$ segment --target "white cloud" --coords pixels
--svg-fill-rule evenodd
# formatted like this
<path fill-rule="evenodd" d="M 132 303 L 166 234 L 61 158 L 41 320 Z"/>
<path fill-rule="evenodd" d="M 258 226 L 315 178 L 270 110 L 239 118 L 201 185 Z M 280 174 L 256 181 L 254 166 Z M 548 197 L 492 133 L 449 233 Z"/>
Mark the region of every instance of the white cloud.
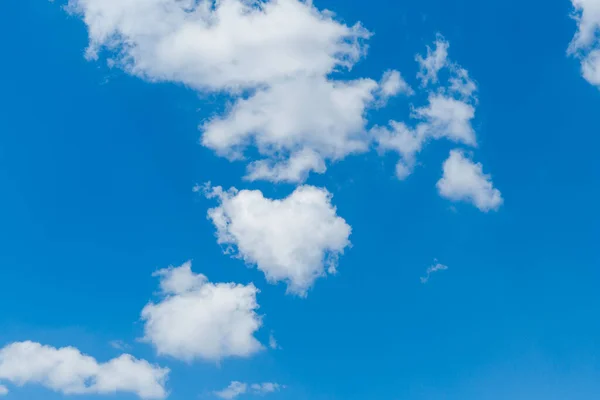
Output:
<path fill-rule="evenodd" d="M 0 384 L 0 396 L 6 396 L 9 392 L 8 388 L 5 386 Z"/>
<path fill-rule="evenodd" d="M 220 90 L 226 88 L 250 88 L 295 76 L 324 76 L 337 67 L 350 67 L 365 53 L 360 41 L 370 35 L 360 24 L 348 26 L 334 20 L 330 12 L 317 10 L 310 2 L 291 0 L 266 1 L 228 0 L 215 1 L 211 0 L 69 0 L 69 9 L 82 17 L 88 27 L 89 39 L 88 58 L 95 58 L 100 50 L 108 50 L 116 64 L 132 74 L 152 80 L 179 82 L 199 89 Z"/>
<path fill-rule="evenodd" d="M 454 201 L 469 201 L 482 211 L 486 212 L 492 210 L 496 210 L 503 204 L 503 199 L 499 190 L 494 188 L 490 175 L 483 174 L 483 168 L 481 163 L 475 163 L 465 156 L 463 152 L 459 150 L 451 150 L 449 158 L 443 163 L 443 176 L 437 183 L 437 187 L 440 195 Z"/>
<path fill-rule="evenodd" d="M 426 275 L 425 277 L 421 277 L 420 279 L 421 283 L 425 284 L 429 281 L 431 274 L 432 274 L 439 271 L 444 271 L 448 269 L 449 268 L 445 265 L 438 263 L 437 264 L 437 259 L 435 264 L 427 268 Z"/>
<path fill-rule="evenodd" d="M 568 53 L 576 56 L 580 59 L 583 77 L 590 83 L 600 87 L 600 42 L 598 36 L 600 29 L 600 2 L 596 0 L 571 0 L 574 8 L 574 17 L 577 22 L 577 31 L 568 49 Z"/>
<path fill-rule="evenodd" d="M 169 267 L 154 274 L 160 278 L 161 299 L 156 303 L 150 303 L 144 307 L 141 316 L 144 323 L 144 341 L 152 343 L 159 354 L 171 356 L 186 361 L 201 359 L 217 361 L 228 356 L 247 357 L 261 350 L 262 346 L 253 335 L 263 325 L 255 310 L 259 307 L 256 300 L 257 289 L 253 284 L 245 285 L 230 283 L 210 283 L 205 275 L 192 273 L 190 261 L 178 267 Z"/>
<path fill-rule="evenodd" d="M 214 393 L 216 396 L 226 400 L 230 400 L 235 398 L 243 394 L 250 392 L 256 394 L 266 394 L 275 392 L 280 390 L 283 386 L 279 384 L 270 382 L 262 383 L 247 384 L 242 382 L 236 381 L 232 381 L 228 387 L 220 391 L 215 391 Z"/>
<path fill-rule="evenodd" d="M 247 384 L 237 381 L 232 381 L 228 387 L 220 391 L 215 391 L 215 395 L 223 399 L 230 400 L 242 394 L 246 393 L 247 389 Z"/>
<path fill-rule="evenodd" d="M 408 83 L 402 77 L 400 72 L 396 70 L 387 70 L 384 74 L 380 83 L 380 89 L 382 97 L 385 98 L 391 97 L 401 93 L 408 95 L 414 94 L 414 92 Z"/>
<path fill-rule="evenodd" d="M 331 195 L 327 190 L 308 186 L 301 186 L 286 198 L 279 200 L 266 199 L 261 192 L 246 190 L 238 191 L 234 189 L 225 192 L 218 186 L 207 193 L 209 197 L 216 197 L 220 202 L 219 206 L 208 211 L 208 216 L 216 226 L 218 243 L 231 246 L 245 262 L 256 265 L 265 275 L 269 282 L 286 281 L 288 292 L 304 296 L 316 279 L 327 273 L 335 273 L 338 257 L 350 243 L 349 238 L 351 227 L 340 217 L 336 215 L 336 209 L 331 203 Z"/>
<path fill-rule="evenodd" d="M 350 68 L 367 52 L 363 42 L 371 35 L 359 24 L 350 26 L 336 20 L 331 12 L 315 8 L 311 1 L 291 0 L 69 0 L 69 10 L 82 17 L 88 27 L 89 39 L 88 57 L 95 58 L 102 49 L 113 57 L 110 62 L 137 76 L 154 81 L 168 81 L 181 83 L 199 90 L 225 92 L 232 96 L 232 106 L 225 113 L 201 124 L 203 145 L 230 159 L 240 159 L 249 146 L 256 146 L 261 159 L 248 163 L 247 179 L 297 183 L 305 180 L 310 172 L 324 173 L 328 161 L 334 162 L 352 154 L 368 150 L 370 142 L 366 129 L 365 113 L 369 107 L 382 107 L 388 98 L 399 93 L 411 94 L 412 90 L 397 71 L 388 70 L 379 83 L 371 79 L 331 80 L 330 73 Z"/>
<path fill-rule="evenodd" d="M 257 91 L 248 98 L 237 100 L 225 116 L 212 118 L 202 126 L 202 144 L 220 155 L 231 159 L 242 158 L 245 149 L 250 145 L 255 146 L 265 159 L 249 164 L 247 178 L 251 180 L 261 180 L 296 182 L 304 181 L 310 172 L 324 173 L 326 160 L 337 161 L 351 154 L 367 151 L 371 142 L 365 128 L 366 123 L 365 112 L 371 106 L 384 102 L 386 98 L 401 90 L 401 83 L 394 82 L 393 74 L 382 79 L 382 86 L 372 79 L 361 79 L 350 81 L 333 81 L 321 76 L 296 78 L 276 83 Z"/>
<path fill-rule="evenodd" d="M 407 178 L 412 172 L 416 163 L 416 156 L 428 141 L 446 138 L 453 142 L 475 147 L 477 143 L 475 132 L 472 126 L 472 121 L 475 116 L 476 95 L 477 85 L 470 79 L 468 71 L 448 59 L 448 53 L 449 43 L 439 34 L 436 41 L 436 48 L 433 52 L 429 46 L 426 57 L 418 55 L 417 60 L 421 65 L 421 71 L 418 76 L 426 86 L 429 82 L 438 83 L 438 72 L 443 68 L 448 68 L 449 74 L 447 85 L 438 87 L 436 91 L 429 91 L 427 106 L 413 107 L 411 118 L 416 123 L 412 127 L 407 123 L 395 121 L 390 121 L 387 127 L 376 126 L 370 131 L 381 150 L 397 152 L 401 157 L 396 167 L 396 175 L 401 180 Z"/>
<path fill-rule="evenodd" d="M 449 42 L 444 39 L 442 35 L 438 35 L 435 42 L 435 49 L 433 49 L 429 46 L 427 46 L 427 54 L 424 58 L 421 54 L 416 55 L 415 59 L 419 63 L 420 69 L 416 76 L 421 80 L 422 86 L 426 86 L 430 83 L 438 83 L 438 74 L 440 70 L 448 65 L 448 56 Z"/>
<path fill-rule="evenodd" d="M 104 363 L 100 363 L 90 356 L 84 355 L 78 350 L 72 347 L 56 348 L 28 341 L 9 344 L 0 350 L 0 378 L 20 386 L 27 384 L 38 384 L 55 391 L 66 395 L 85 394 L 113 394 L 119 392 L 125 392 L 135 394 L 143 399 L 162 399 L 166 397 L 167 393 L 164 386 L 169 370 L 152 365 L 146 361 L 136 359 L 129 355 L 123 355 Z"/>

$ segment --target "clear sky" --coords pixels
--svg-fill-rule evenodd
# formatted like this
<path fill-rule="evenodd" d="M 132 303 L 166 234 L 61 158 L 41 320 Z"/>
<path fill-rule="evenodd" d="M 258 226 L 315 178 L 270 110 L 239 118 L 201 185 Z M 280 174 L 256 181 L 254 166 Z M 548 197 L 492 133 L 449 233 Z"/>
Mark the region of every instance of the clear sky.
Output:
<path fill-rule="evenodd" d="M 600 169 L 598 165 L 600 90 L 600 0 L 426 0 L 416 1 L 266 0 L 261 4 L 248 0 L 76 0 L 7 0 L 0 15 L 0 188 L 0 399 L 132 399 L 415 400 L 592 400 L 600 397 L 600 255 Z"/>

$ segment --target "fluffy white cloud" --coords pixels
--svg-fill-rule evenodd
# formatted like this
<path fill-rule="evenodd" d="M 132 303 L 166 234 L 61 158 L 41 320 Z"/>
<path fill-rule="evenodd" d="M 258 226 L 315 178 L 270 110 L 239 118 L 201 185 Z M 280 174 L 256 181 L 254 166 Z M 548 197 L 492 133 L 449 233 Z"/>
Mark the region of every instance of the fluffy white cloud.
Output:
<path fill-rule="evenodd" d="M 0 396 L 6 396 L 9 392 L 8 388 L 5 386 L 0 384 Z"/>
<path fill-rule="evenodd" d="M 124 355 L 101 364 L 95 359 L 82 353 L 73 347 L 55 348 L 28 341 L 9 344 L 0 350 L 0 378 L 20 386 L 27 384 L 38 384 L 66 395 L 83 394 L 113 394 L 119 392 L 133 393 L 143 399 L 162 399 L 166 397 L 167 393 L 164 386 L 169 370 L 152 365 L 146 361 L 136 359 L 129 355 Z"/>
<path fill-rule="evenodd" d="M 207 192 L 208 196 L 217 198 L 220 202 L 219 206 L 208 211 L 208 216 L 216 226 L 218 243 L 231 246 L 236 255 L 248 263 L 257 265 L 270 282 L 284 281 L 288 284 L 287 292 L 304 295 L 318 277 L 335 272 L 338 257 L 350 243 L 349 238 L 351 227 L 340 217 L 336 215 L 336 209 L 331 203 L 331 195 L 327 190 L 308 186 L 301 186 L 286 198 L 279 200 L 266 199 L 260 191 L 241 190 L 232 189 L 224 192 L 219 186 Z"/>
<path fill-rule="evenodd" d="M 600 2 L 596 0 L 571 0 L 575 10 L 574 15 L 578 25 L 576 33 L 568 49 L 569 54 L 576 55 L 581 61 L 582 74 L 585 79 L 593 85 L 600 86 L 600 43 L 598 39 L 598 34 L 600 31 Z"/>
<path fill-rule="evenodd" d="M 368 150 L 370 142 L 366 129 L 365 113 L 368 108 L 382 106 L 389 97 L 402 93 L 411 94 L 412 90 L 397 71 L 387 71 L 379 83 L 371 79 L 333 80 L 329 78 L 332 72 L 351 68 L 365 53 L 363 42 L 371 34 L 358 24 L 349 26 L 334 19 L 333 13 L 316 9 L 309 0 L 69 0 L 69 10 L 82 17 L 88 28 L 90 44 L 87 53 L 93 59 L 103 49 L 114 58 L 109 61 L 132 74 L 151 80 L 179 82 L 200 90 L 228 92 L 232 97 L 233 105 L 223 115 L 217 116 L 202 124 L 202 143 L 220 155 L 232 159 L 241 158 L 247 147 L 255 145 L 261 158 L 248 164 L 247 179 L 280 182 L 303 182 L 310 172 L 323 173 L 326 169 L 326 162 L 339 160 L 351 154 Z"/>
<path fill-rule="evenodd" d="M 263 394 L 272 393 L 280 390 L 283 386 L 279 384 L 270 382 L 262 383 L 248 384 L 237 381 L 232 381 L 228 387 L 220 391 L 213 392 L 214 394 L 219 397 L 226 400 L 230 400 L 248 392 L 251 392 L 257 394 Z"/>
<path fill-rule="evenodd" d="M 225 116 L 212 119 L 203 125 L 202 143 L 219 154 L 231 158 L 239 158 L 248 145 L 253 144 L 266 159 L 249 165 L 248 178 L 252 180 L 259 179 L 296 182 L 304 180 L 310 171 L 321 172 L 325 171 L 325 160 L 338 160 L 350 154 L 368 150 L 369 141 L 365 128 L 366 121 L 364 115 L 366 108 L 373 103 L 379 87 L 378 83 L 370 79 L 363 79 L 351 81 L 332 81 L 322 77 L 303 77 L 277 83 L 258 91 L 248 98 L 238 100 Z"/>
<path fill-rule="evenodd" d="M 471 122 L 475 115 L 475 107 L 477 100 L 475 93 L 478 87 L 469 77 L 468 71 L 454 63 L 450 62 L 448 58 L 449 43 L 438 34 L 435 50 L 428 47 L 426 57 L 416 56 L 422 68 L 418 75 L 424 85 L 438 82 L 438 72 L 443 68 L 447 68 L 450 73 L 447 85 L 429 93 L 427 106 L 414 107 L 410 117 L 417 123 L 412 127 L 403 122 L 391 121 L 387 127 L 375 127 L 370 130 L 378 145 L 383 151 L 395 151 L 401 156 L 396 168 L 396 174 L 399 179 L 404 179 L 411 174 L 416 163 L 416 157 L 427 141 L 444 138 L 452 141 L 470 146 L 477 146 L 476 136 Z"/>
<path fill-rule="evenodd" d="M 481 163 L 475 163 L 464 155 L 463 151 L 455 150 L 451 150 L 449 158 L 443 163 L 443 176 L 437 183 L 437 187 L 441 196 L 454 201 L 469 201 L 482 211 L 496 210 L 503 204 L 503 199 L 499 190 L 494 188 L 490 175 L 483 174 L 483 168 Z"/>
<path fill-rule="evenodd" d="M 432 274 L 439 271 L 444 271 L 448 269 L 449 268 L 445 265 L 438 263 L 437 264 L 437 259 L 435 264 L 427 268 L 426 272 L 426 276 L 420 278 L 421 283 L 425 284 L 429 281 L 431 274 Z"/>
<path fill-rule="evenodd" d="M 248 0 L 69 0 L 69 10 L 83 17 L 88 29 L 90 41 L 87 56 L 94 59 L 100 50 L 105 49 L 114 57 L 112 61 L 130 73 L 152 80 L 180 82 L 195 88 L 214 90 L 254 87 L 298 75 L 325 75 L 337 67 L 351 67 L 364 52 L 360 41 L 370 35 L 360 24 L 348 26 L 334 20 L 330 12 L 317 10 L 310 2 L 295 0 L 260 1 Z"/>
<path fill-rule="evenodd" d="M 384 74 L 380 83 L 380 91 L 383 98 L 395 96 L 400 93 L 403 93 L 407 95 L 411 95 L 415 93 L 410 86 L 404 79 L 399 71 L 395 70 L 387 70 Z"/>
<path fill-rule="evenodd" d="M 210 283 L 205 275 L 192 273 L 190 261 L 178 267 L 170 267 L 154 273 L 160 278 L 161 299 L 156 303 L 150 303 L 143 308 L 141 315 L 144 325 L 144 341 L 152 343 L 159 354 L 167 355 L 186 361 L 197 359 L 213 360 L 217 361 L 225 357 L 232 356 L 244 357 L 252 355 L 263 348 L 254 335 L 262 323 L 255 310 L 259 307 L 256 300 L 257 289 L 253 284 L 245 285 L 230 283 Z"/>

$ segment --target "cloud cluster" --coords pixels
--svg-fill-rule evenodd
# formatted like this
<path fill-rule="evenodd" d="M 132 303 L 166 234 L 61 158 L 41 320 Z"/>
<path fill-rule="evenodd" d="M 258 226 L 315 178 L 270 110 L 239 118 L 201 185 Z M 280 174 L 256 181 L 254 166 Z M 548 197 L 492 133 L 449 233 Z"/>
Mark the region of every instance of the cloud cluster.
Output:
<path fill-rule="evenodd" d="M 246 285 L 231 283 L 211 283 L 205 275 L 192 273 L 190 261 L 180 266 L 163 269 L 154 274 L 160 279 L 160 301 L 146 305 L 142 311 L 141 317 L 144 322 L 144 341 L 151 343 L 160 354 L 187 361 L 198 359 L 217 361 L 225 357 L 247 357 L 264 348 L 254 336 L 254 334 L 263 324 L 260 317 L 256 312 L 258 305 L 256 298 L 258 290 L 253 284 Z"/>
<path fill-rule="evenodd" d="M 480 210 L 486 212 L 492 210 L 497 210 L 503 203 L 503 199 L 499 190 L 494 187 L 491 180 L 491 176 L 483 173 L 483 167 L 481 163 L 476 163 L 469 159 L 461 150 L 452 150 L 448 158 L 443 165 L 443 176 L 437 183 L 437 187 L 441 196 L 454 201 L 467 201 L 472 203 Z"/>
<path fill-rule="evenodd" d="M 213 392 L 216 396 L 226 400 L 230 400 L 235 398 L 245 393 L 264 394 L 272 393 L 280 390 L 283 386 L 279 384 L 270 382 L 262 383 L 249 384 L 236 381 L 232 381 L 228 387 L 222 390 Z"/>
<path fill-rule="evenodd" d="M 30 384 L 37 384 L 66 395 L 132 393 L 143 399 L 162 399 L 166 397 L 165 382 L 169 373 L 168 369 L 155 366 L 126 354 L 101 364 L 95 359 L 82 353 L 74 347 L 56 348 L 28 341 L 9 344 L 0 350 L 0 379 L 8 381 L 19 386 Z"/>
<path fill-rule="evenodd" d="M 577 31 L 568 48 L 568 53 L 575 56 L 580 59 L 582 75 L 590 84 L 600 87 L 600 43 L 599 39 L 600 25 L 600 3 L 596 0 L 571 0 L 574 10 L 574 17 L 577 22 Z"/>
<path fill-rule="evenodd" d="M 310 1 L 290 0 L 224 0 L 216 2 L 212 0 L 69 0 L 69 10 L 82 17 L 88 27 L 89 37 L 88 58 L 96 58 L 103 49 L 109 54 L 111 63 L 134 75 L 151 80 L 178 82 L 199 90 L 225 92 L 232 96 L 234 104 L 222 115 L 213 117 L 201 125 L 203 145 L 230 159 L 241 159 L 248 146 L 254 146 L 263 159 L 248 163 L 247 180 L 303 182 L 311 171 L 323 174 L 327 163 L 368 149 L 369 143 L 364 115 L 368 108 L 381 105 L 391 96 L 412 91 L 398 71 L 387 71 L 379 83 L 372 79 L 340 80 L 331 79 L 330 73 L 349 69 L 365 54 L 366 48 L 363 43 L 371 34 L 359 24 L 347 25 L 336 20 L 332 12 L 317 9 Z"/>
<path fill-rule="evenodd" d="M 239 191 L 235 189 L 224 191 L 219 187 L 207 189 L 207 195 L 219 200 L 219 206 L 208 210 L 208 216 L 217 229 L 217 237 L 220 244 L 231 246 L 226 253 L 232 252 L 249 264 L 253 264 L 264 273 L 269 282 L 286 282 L 290 293 L 304 295 L 317 278 L 336 271 L 338 257 L 350 243 L 349 239 L 351 228 L 344 219 L 338 216 L 335 208 L 331 203 L 331 195 L 327 190 L 309 186 L 300 186 L 286 198 L 280 200 L 266 199 L 260 191 L 243 190 Z"/>
<path fill-rule="evenodd" d="M 428 46 L 426 56 L 417 55 L 416 59 L 420 66 L 420 70 L 417 76 L 420 80 L 422 88 L 426 88 L 433 84 L 439 84 L 439 71 L 448 70 L 450 76 L 446 85 L 429 91 L 428 104 L 420 107 L 412 107 L 411 119 L 416 122 L 412 124 L 390 120 L 388 127 L 373 127 L 371 131 L 381 150 L 388 151 L 395 151 L 401 156 L 396 168 L 396 174 L 399 179 L 405 179 L 412 173 L 416 163 L 416 156 L 428 141 L 445 138 L 454 142 L 474 147 L 477 145 L 475 133 L 471 123 L 475 115 L 476 95 L 477 86 L 470 78 L 467 70 L 450 61 L 448 57 L 449 43 L 439 34 L 433 49 Z"/>

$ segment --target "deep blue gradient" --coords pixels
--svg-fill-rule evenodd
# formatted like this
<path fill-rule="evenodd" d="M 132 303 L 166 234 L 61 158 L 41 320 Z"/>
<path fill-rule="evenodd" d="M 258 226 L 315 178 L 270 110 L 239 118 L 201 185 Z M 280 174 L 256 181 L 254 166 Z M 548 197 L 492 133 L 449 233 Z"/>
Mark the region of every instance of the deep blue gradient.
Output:
<path fill-rule="evenodd" d="M 359 20 L 374 33 L 367 58 L 347 75 L 379 77 L 383 69 L 398 68 L 413 85 L 417 67 L 413 59 L 441 32 L 450 42 L 450 56 L 470 71 L 480 90 L 475 126 L 480 144 L 475 157 L 491 175 L 506 201 L 499 211 L 486 214 L 467 204 L 452 204 L 438 196 L 435 186 L 451 144 L 437 141 L 424 149 L 416 172 L 403 183 L 394 178 L 395 156 L 372 153 L 348 158 L 330 167 L 324 176 L 311 176 L 308 183 L 329 188 L 339 214 L 353 227 L 352 247 L 340 260 L 339 275 L 318 281 L 306 300 L 284 295 L 284 285 L 268 285 L 261 273 L 223 255 L 205 211 L 215 204 L 191 192 L 193 184 L 208 181 L 227 187 L 258 188 L 270 197 L 286 197 L 294 186 L 243 182 L 244 165 L 223 160 L 198 144 L 198 124 L 222 105 L 217 96 L 202 96 L 178 85 L 148 83 L 82 57 L 88 40 L 83 22 L 65 13 L 58 2 L 25 0 L 4 2 L 0 19 L 0 189 L 0 344 L 29 339 L 56 346 L 73 345 L 103 361 L 119 354 L 107 344 L 116 338 L 130 343 L 134 355 L 171 368 L 171 400 L 210 398 L 210 391 L 225 387 L 231 380 L 281 382 L 289 387 L 272 399 L 531 400 L 588 400 L 600 397 L 600 253 L 600 169 L 598 165 L 600 91 L 581 79 L 578 62 L 564 54 L 575 29 L 569 1 L 465 0 L 367 1 L 316 0 L 316 7 L 330 9 L 350 24 Z M 158 288 L 152 271 L 189 260 L 213 281 L 254 282 L 262 290 L 258 297 L 265 319 L 258 338 L 265 344 L 271 329 L 284 349 L 264 352 L 250 359 L 227 359 L 219 365 L 197 362 L 191 365 L 155 355 L 149 346 L 135 341 L 143 334 L 138 314 Z M 372 124 L 406 117 L 408 101 L 400 97 L 369 117 Z M 42 388 L 12 389 L 8 399 L 63 398 Z M 450 268 L 423 285 L 418 281 L 435 257 Z"/>

